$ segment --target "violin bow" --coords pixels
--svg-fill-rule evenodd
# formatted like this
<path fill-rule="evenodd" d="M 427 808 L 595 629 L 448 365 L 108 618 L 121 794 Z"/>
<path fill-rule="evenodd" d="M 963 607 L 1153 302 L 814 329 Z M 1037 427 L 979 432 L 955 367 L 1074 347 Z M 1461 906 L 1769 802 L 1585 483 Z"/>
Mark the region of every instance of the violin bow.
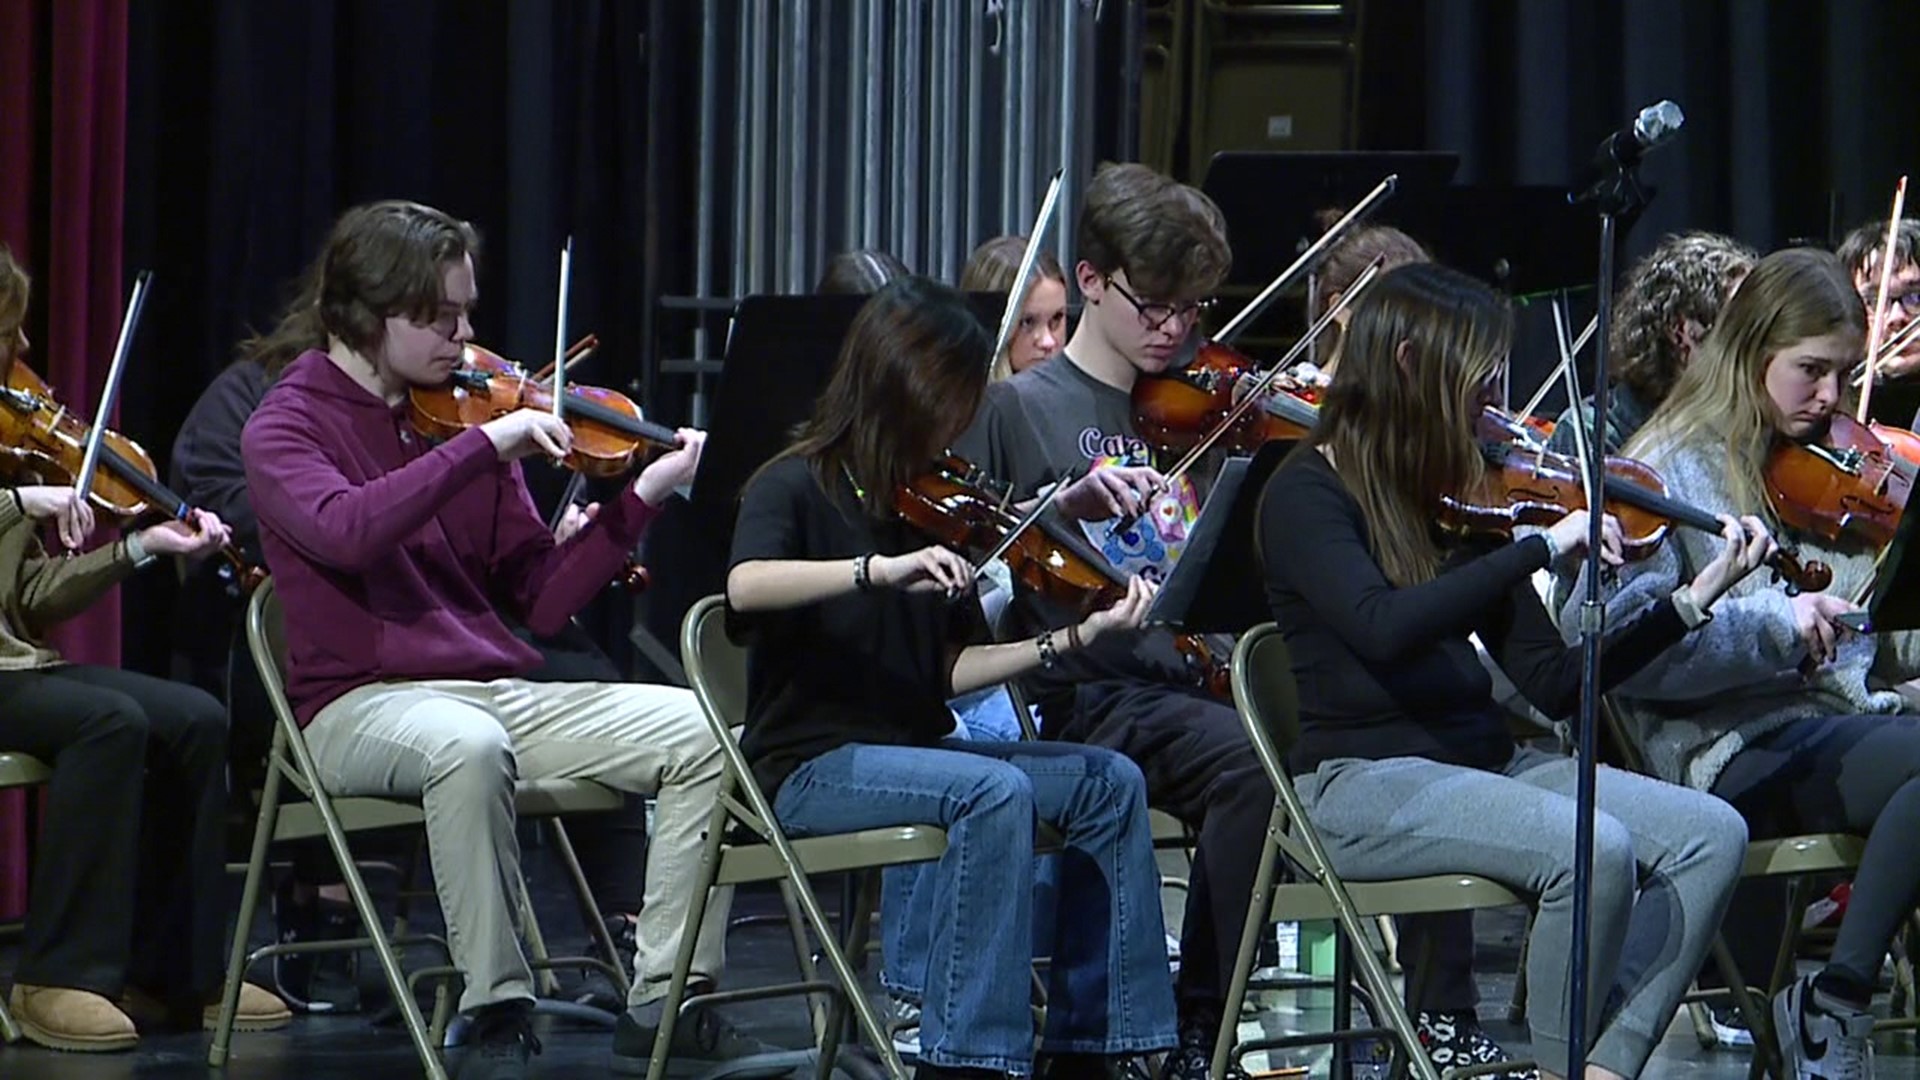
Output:
<path fill-rule="evenodd" d="M 1269 367 L 1241 396 L 1237 403 L 1217 422 L 1213 428 L 1166 473 L 1160 491 L 1168 490 L 1209 451 L 1228 430 L 1266 395 L 1276 380 L 1353 301 L 1357 299 L 1382 271 L 1385 256 L 1375 258 L 1330 307 L 1315 322 L 1277 363 Z M 1136 513 L 1116 519 L 1108 530 L 1109 537 L 1118 536 L 1133 526 L 1141 515 Z"/>
<path fill-rule="evenodd" d="M 569 373 L 595 351 L 600 343 L 596 335 L 589 333 L 568 349 L 565 355 L 565 367 Z M 530 381 L 538 386 L 546 384 L 557 365 L 550 363 L 531 376 Z"/>
<path fill-rule="evenodd" d="M 551 393 L 553 417 L 564 420 L 565 381 L 568 352 L 567 348 L 568 316 L 572 267 L 573 237 L 568 235 L 560 255 L 559 284 Z"/>
<path fill-rule="evenodd" d="M 1581 352 L 1597 330 L 1597 316 L 1592 318 L 1576 340 L 1568 345 L 1562 309 L 1557 304 L 1553 306 L 1561 351 L 1561 359 L 1559 365 L 1547 375 L 1523 408 L 1515 416 L 1522 417 L 1532 416 L 1556 381 L 1566 380 L 1568 384 L 1569 404 L 1577 403 L 1578 399 L 1574 392 L 1578 388 L 1568 377 L 1572 370 L 1572 360 Z"/>
<path fill-rule="evenodd" d="M 1056 482 L 996 545 L 973 565 L 970 580 L 976 581 L 983 575 L 990 564 L 1004 555 L 1025 531 L 1036 524 L 1059 495 L 1070 485 L 1080 479 L 1075 470 L 1068 470 Z"/>
<path fill-rule="evenodd" d="M 1367 218 L 1397 190 L 1398 174 L 1390 174 L 1282 271 L 1251 301 L 1223 325 L 1214 336 L 1215 341 L 1229 343 L 1296 279 L 1316 265 L 1320 257 L 1352 228 Z"/>
<path fill-rule="evenodd" d="M 1026 246 L 1010 289 L 989 361 L 990 368 L 1006 350 L 1018 325 L 1020 311 L 1023 307 L 1027 291 L 1031 284 L 1044 238 L 1055 214 L 1062 182 L 1062 172 L 1056 169 L 1028 237 Z"/>
<path fill-rule="evenodd" d="M 547 524 L 549 533 L 555 532 L 570 507 L 574 505 L 584 487 L 585 474 L 576 470 L 571 475 L 558 503 Z"/>
<path fill-rule="evenodd" d="M 115 405 L 132 339 L 141 317 L 152 279 L 152 272 L 143 270 L 136 276 L 108 373 L 97 405 L 95 418 L 86 441 L 80 471 L 73 484 L 76 502 L 85 503 L 91 492 L 94 472 L 97 467 L 104 434 Z"/>
<path fill-rule="evenodd" d="M 1881 362 L 1880 349 L 1885 336 L 1885 326 L 1896 244 L 1904 208 L 1908 177 L 1903 174 L 1897 182 L 1886 236 L 1881 252 L 1878 286 L 1866 354 L 1868 366 L 1867 374 L 1856 409 L 1856 420 L 1864 424 L 1867 420 L 1873 389 Z"/>

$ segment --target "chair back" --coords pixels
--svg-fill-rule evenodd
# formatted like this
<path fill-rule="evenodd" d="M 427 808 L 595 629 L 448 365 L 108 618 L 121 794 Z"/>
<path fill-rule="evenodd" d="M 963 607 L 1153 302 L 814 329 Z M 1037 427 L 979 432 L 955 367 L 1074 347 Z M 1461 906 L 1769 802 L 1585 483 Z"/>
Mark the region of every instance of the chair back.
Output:
<path fill-rule="evenodd" d="M 1289 782 L 1284 759 L 1299 734 L 1299 697 L 1285 640 L 1275 624 L 1268 622 L 1249 630 L 1237 643 L 1231 665 L 1231 681 L 1234 700 L 1254 749 L 1276 790 Z"/>
<path fill-rule="evenodd" d="M 245 627 L 249 652 L 275 716 L 275 729 L 268 757 L 268 769 L 279 769 L 286 778 L 310 798 L 314 798 L 318 775 L 308 754 L 299 722 L 287 697 L 285 676 L 287 660 L 284 616 L 273 578 L 269 577 L 257 586 L 249 600 L 246 612 Z"/>
<path fill-rule="evenodd" d="M 733 730 L 745 723 L 747 700 L 747 651 L 732 640 L 726 628 L 727 610 L 724 595 L 711 595 L 700 600 L 689 610 L 682 623 L 681 651 L 691 689 L 725 758 L 727 769 L 720 796 L 738 818 L 766 839 L 774 819 L 771 806 L 756 783 Z"/>

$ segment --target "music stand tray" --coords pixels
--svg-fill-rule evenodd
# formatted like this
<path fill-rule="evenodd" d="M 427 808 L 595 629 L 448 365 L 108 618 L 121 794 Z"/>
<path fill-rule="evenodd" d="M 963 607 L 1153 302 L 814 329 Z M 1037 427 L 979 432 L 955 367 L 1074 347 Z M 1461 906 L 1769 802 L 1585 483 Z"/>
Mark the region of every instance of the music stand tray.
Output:
<path fill-rule="evenodd" d="M 1349 209 L 1389 175 L 1399 175 L 1399 187 L 1388 207 L 1410 192 L 1446 188 L 1459 166 L 1458 154 L 1438 152 L 1296 152 L 1236 151 L 1214 154 L 1201 187 L 1216 202 L 1226 220 L 1235 256 L 1227 285 L 1264 287 L 1323 231 L 1315 217 L 1326 209 Z"/>
<path fill-rule="evenodd" d="M 1871 600 L 1867 606 L 1864 621 L 1871 632 L 1878 633 L 1920 629 L 1920 558 L 1915 557 L 1915 535 L 1920 513 L 1904 515 L 1875 575 Z M 1843 621 L 1857 629 L 1861 620 L 1843 617 Z"/>
<path fill-rule="evenodd" d="M 1159 590 L 1147 616 L 1149 622 L 1179 626 L 1188 632 L 1240 634 L 1272 618 L 1263 587 L 1264 573 L 1255 541 L 1259 503 L 1271 474 L 1296 443 L 1272 441 L 1251 457 L 1233 457 L 1224 462 L 1178 563 Z"/>

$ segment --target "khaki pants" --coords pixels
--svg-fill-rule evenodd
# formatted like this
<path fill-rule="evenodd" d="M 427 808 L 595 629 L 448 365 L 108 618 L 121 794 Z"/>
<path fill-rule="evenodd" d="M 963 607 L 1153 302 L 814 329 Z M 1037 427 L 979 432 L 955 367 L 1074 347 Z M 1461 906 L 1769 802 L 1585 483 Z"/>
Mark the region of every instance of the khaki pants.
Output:
<path fill-rule="evenodd" d="M 378 683 L 358 688 L 323 707 L 304 732 L 322 781 L 331 794 L 409 797 L 422 800 L 431 863 L 454 963 L 467 975 L 461 1009 L 534 996 L 531 975 L 517 937 L 513 896 L 520 871 L 512 792 L 516 779 L 589 779 L 626 792 L 658 795 L 630 1003 L 635 1006 L 664 996 L 697 873 L 704 833 L 723 772 L 723 759 L 689 690 L 641 684 L 542 683 L 507 678 L 488 682 L 441 680 Z M 715 895 L 699 931 L 691 975 L 715 982 L 722 968 L 730 894 Z"/>

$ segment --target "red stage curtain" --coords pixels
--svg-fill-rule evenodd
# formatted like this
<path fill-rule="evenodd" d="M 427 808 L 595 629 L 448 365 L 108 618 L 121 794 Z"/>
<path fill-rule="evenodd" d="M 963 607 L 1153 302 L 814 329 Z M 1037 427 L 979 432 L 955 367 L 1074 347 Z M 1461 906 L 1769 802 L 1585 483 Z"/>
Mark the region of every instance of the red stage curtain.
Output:
<path fill-rule="evenodd" d="M 13 0 L 0 4 L 0 238 L 35 277 L 33 362 L 68 406 L 90 417 L 111 358 L 124 306 L 122 234 L 127 68 L 128 0 Z M 117 665 L 120 651 L 119 603 L 112 595 L 57 632 L 54 646 L 74 662 Z M 23 799 L 16 792 L 0 801 L 0 917 L 18 916 L 25 904 L 26 842 Z"/>

